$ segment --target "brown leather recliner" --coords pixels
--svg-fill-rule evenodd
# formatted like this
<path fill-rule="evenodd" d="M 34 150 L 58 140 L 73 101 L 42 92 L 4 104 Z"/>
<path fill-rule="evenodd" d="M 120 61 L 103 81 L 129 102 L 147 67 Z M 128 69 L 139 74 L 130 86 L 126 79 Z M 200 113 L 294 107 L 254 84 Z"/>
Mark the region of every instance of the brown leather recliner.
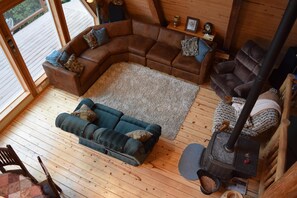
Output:
<path fill-rule="evenodd" d="M 211 86 L 215 91 L 217 95 L 223 99 L 226 95 L 236 97 L 246 98 L 253 84 L 253 82 L 260 69 L 263 58 L 264 60 L 265 51 L 254 42 L 249 39 L 239 51 L 238 51 L 234 60 L 219 63 L 215 65 L 211 74 Z"/>

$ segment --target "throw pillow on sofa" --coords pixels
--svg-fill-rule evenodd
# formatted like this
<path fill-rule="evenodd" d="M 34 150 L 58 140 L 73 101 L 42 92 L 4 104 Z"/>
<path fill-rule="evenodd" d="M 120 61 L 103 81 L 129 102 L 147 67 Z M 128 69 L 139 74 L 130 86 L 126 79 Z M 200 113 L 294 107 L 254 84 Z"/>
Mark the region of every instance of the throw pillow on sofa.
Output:
<path fill-rule="evenodd" d="M 101 28 L 97 30 L 93 29 L 92 28 L 92 32 L 95 37 L 97 41 L 98 46 L 100 46 L 108 42 L 109 42 L 109 38 L 106 28 Z"/>
<path fill-rule="evenodd" d="M 198 42 L 199 42 L 198 47 L 199 45 L 199 54 L 195 56 L 196 60 L 201 63 L 208 52 L 212 50 L 212 48 L 208 45 L 206 41 L 202 39 L 199 39 Z"/>
<path fill-rule="evenodd" d="M 93 49 L 97 47 L 98 45 L 95 35 L 94 36 L 92 29 L 91 31 L 84 35 L 83 36 L 84 39 L 87 43 L 91 49 Z"/>
<path fill-rule="evenodd" d="M 127 136 L 140 141 L 142 142 L 146 142 L 153 134 L 148 131 L 142 130 L 134 130 L 136 131 L 132 131 L 125 134 Z"/>
<path fill-rule="evenodd" d="M 74 54 L 73 53 L 65 64 L 64 67 L 70 71 L 77 73 L 79 75 L 81 74 L 84 68 L 84 65 L 79 62 L 76 58 Z"/>
<path fill-rule="evenodd" d="M 181 41 L 182 49 L 182 55 L 187 56 L 195 56 L 199 54 L 198 43 L 198 38 L 196 37 L 194 37 L 190 39 L 186 39 Z"/>
<path fill-rule="evenodd" d="M 71 114 L 80 118 L 84 120 L 86 120 L 90 122 L 92 122 L 96 120 L 97 118 L 96 113 L 89 108 L 86 104 L 84 104 L 80 107 L 81 108 L 72 113 Z"/>
<path fill-rule="evenodd" d="M 61 54 L 58 58 L 57 62 L 62 66 L 66 65 L 65 64 L 65 62 L 66 64 L 70 56 L 69 55 L 66 51 L 62 51 L 64 52 L 61 52 Z"/>
<path fill-rule="evenodd" d="M 61 67 L 61 65 L 58 61 L 58 60 L 62 53 L 60 51 L 56 50 L 52 51 L 47 57 L 46 55 L 46 61 L 47 61 L 53 65 L 56 66 Z"/>

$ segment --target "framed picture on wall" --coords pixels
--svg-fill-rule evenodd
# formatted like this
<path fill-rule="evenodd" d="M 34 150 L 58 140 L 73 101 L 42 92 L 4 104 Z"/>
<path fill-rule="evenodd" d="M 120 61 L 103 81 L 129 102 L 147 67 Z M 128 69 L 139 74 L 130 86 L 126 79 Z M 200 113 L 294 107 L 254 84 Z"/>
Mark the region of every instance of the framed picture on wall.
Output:
<path fill-rule="evenodd" d="M 196 33 L 199 25 L 199 19 L 198 19 L 191 17 L 187 17 L 185 29 L 187 31 Z"/>

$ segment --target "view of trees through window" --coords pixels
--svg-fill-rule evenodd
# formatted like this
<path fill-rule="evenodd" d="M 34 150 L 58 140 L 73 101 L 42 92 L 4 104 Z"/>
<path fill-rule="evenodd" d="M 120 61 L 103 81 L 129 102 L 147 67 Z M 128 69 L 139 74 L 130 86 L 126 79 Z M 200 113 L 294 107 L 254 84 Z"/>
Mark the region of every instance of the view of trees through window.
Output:
<path fill-rule="evenodd" d="M 31 15 L 38 10 L 42 8 L 40 4 L 40 1 L 36 0 L 27 0 L 25 1 L 7 12 L 4 14 L 5 18 L 11 18 L 13 19 L 15 23 L 19 23 L 21 21 L 25 18 L 26 18 Z"/>
<path fill-rule="evenodd" d="M 15 32 L 29 24 L 37 18 L 44 14 L 47 10 L 46 3 L 46 1 L 42 0 L 25 0 L 25 1 L 11 9 L 4 13 L 4 16 L 9 27 L 14 32 Z"/>
<path fill-rule="evenodd" d="M 26 0 L 21 3 L 7 10 L 3 15 L 9 28 L 16 45 L 15 47 L 18 49 L 33 80 L 37 85 L 42 82 L 45 72 L 41 64 L 45 61 L 45 57 L 49 55 L 53 51 L 61 48 L 61 43 L 54 22 L 53 17 L 48 6 L 48 0 Z M 7 85 L 9 87 L 3 86 L 0 89 L 0 114 L 5 109 L 25 91 L 14 72 L 13 67 L 5 56 L 5 53 L 0 51 L 0 62 L 3 67 L 0 70 L 0 78 L 3 85 Z M 65 16 L 71 37 L 73 37 L 81 32 L 87 27 L 93 25 L 93 19 L 89 12 L 85 8 L 80 0 L 61 0 L 62 6 Z M 13 87 L 13 91 L 9 88 Z"/>

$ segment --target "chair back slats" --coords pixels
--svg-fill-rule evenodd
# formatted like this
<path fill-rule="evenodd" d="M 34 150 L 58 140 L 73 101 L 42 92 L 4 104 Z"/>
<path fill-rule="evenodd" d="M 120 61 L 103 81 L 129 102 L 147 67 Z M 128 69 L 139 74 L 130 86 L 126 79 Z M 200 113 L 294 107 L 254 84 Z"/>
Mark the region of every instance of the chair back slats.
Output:
<path fill-rule="evenodd" d="M 9 165 L 13 165 L 17 163 L 13 158 L 13 157 L 10 153 L 10 152 L 9 148 L 0 148 L 0 165 L 4 166 Z"/>
<path fill-rule="evenodd" d="M 10 145 L 7 145 L 7 147 L 0 147 L 0 170 L 2 173 L 11 172 L 18 173 L 30 178 L 34 183 L 38 183 L 38 182 L 29 172 L 26 168 L 25 166 L 13 149 Z M 15 165 L 19 167 L 18 169 L 12 169 L 14 170 L 8 169 L 7 170 L 7 166 L 12 166 L 10 165 Z"/>
<path fill-rule="evenodd" d="M 52 194 L 51 196 L 56 198 L 60 198 L 60 196 L 59 192 L 62 192 L 61 188 L 55 184 L 45 165 L 43 163 L 39 155 L 37 158 L 45 174 L 47 179 L 47 183 L 51 189 L 50 195 L 51 194 Z"/>

